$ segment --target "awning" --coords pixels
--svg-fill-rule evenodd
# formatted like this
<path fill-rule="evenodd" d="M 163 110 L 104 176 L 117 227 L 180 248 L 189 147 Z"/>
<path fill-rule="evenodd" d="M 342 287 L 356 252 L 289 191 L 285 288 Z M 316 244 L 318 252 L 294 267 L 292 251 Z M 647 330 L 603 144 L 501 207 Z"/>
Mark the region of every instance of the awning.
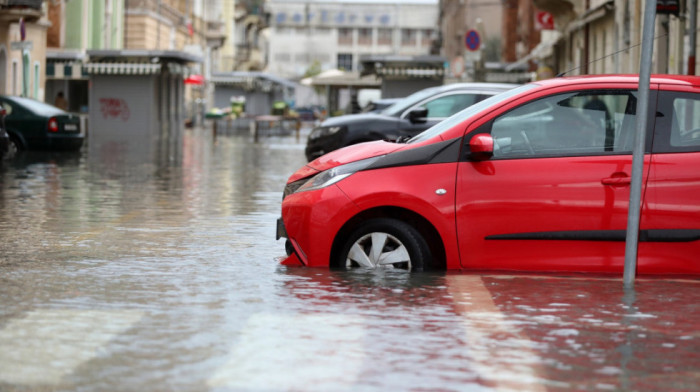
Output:
<path fill-rule="evenodd" d="M 377 76 L 373 75 L 360 76 L 360 73 L 356 72 L 347 72 L 335 69 L 331 70 L 325 71 L 313 77 L 302 79 L 301 84 L 309 86 L 320 86 L 356 88 L 377 88 L 381 86 L 381 81 Z"/>
<path fill-rule="evenodd" d="M 88 75 L 84 71 L 83 66 L 87 57 L 83 51 L 69 50 L 57 50 L 47 49 L 46 56 L 46 75 L 47 79 L 87 79 Z"/>
<path fill-rule="evenodd" d="M 102 74 L 125 75 L 148 75 L 160 73 L 161 69 L 161 64 L 141 63 L 89 63 L 84 66 L 85 70 L 88 74 Z"/>
<path fill-rule="evenodd" d="M 205 82 L 204 76 L 199 74 L 193 74 L 186 78 L 184 81 L 185 84 L 196 85 L 203 85 Z"/>

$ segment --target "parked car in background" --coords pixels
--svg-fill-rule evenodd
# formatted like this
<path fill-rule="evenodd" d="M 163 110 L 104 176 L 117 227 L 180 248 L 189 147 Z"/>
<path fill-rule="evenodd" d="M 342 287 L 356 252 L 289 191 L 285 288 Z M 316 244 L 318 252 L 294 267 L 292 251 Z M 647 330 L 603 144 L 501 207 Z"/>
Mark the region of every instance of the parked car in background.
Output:
<path fill-rule="evenodd" d="M 0 159 L 7 157 L 9 153 L 10 142 L 9 137 L 5 129 L 4 120 L 6 114 L 6 110 L 0 106 Z"/>
<path fill-rule="evenodd" d="M 369 141 L 380 140 L 394 141 L 407 137 L 412 137 L 463 109 L 490 96 L 517 87 L 513 84 L 481 83 L 459 83 L 448 85 L 428 88 L 415 93 L 403 99 L 379 113 L 362 113 L 328 118 L 310 132 L 305 151 L 306 156 L 309 161 L 342 147 Z"/>
<path fill-rule="evenodd" d="M 78 150 L 82 147 L 84 140 L 84 135 L 80 128 L 80 118 L 76 115 L 64 111 L 54 106 L 33 99 L 15 96 L 0 95 L 0 106 L 6 111 L 5 124 L 10 141 L 10 149 L 23 150 Z"/>
<path fill-rule="evenodd" d="M 346 147 L 311 162 L 292 175 L 286 184 L 277 236 L 287 238 L 288 257 L 282 264 L 347 268 L 381 266 L 408 269 L 449 269 L 618 274 L 622 277 L 637 117 L 638 75 L 607 75 L 543 80 L 519 87 L 475 104 L 404 143 L 373 142 Z M 656 75 L 651 78 L 643 176 L 637 271 L 640 275 L 680 274 L 700 275 L 700 128 L 700 76 Z"/>
<path fill-rule="evenodd" d="M 384 110 L 390 106 L 398 102 L 404 98 L 386 98 L 382 99 L 378 99 L 370 102 L 361 110 L 365 113 L 378 113 Z"/>

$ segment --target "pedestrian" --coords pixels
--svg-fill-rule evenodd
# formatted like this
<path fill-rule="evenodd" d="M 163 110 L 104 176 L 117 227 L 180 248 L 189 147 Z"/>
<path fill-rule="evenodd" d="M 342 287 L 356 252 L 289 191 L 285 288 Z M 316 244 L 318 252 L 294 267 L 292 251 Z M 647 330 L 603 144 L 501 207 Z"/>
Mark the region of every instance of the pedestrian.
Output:
<path fill-rule="evenodd" d="M 68 109 L 68 103 L 64 96 L 63 92 L 59 91 L 56 97 L 55 102 L 55 106 L 65 111 L 69 110 Z"/>

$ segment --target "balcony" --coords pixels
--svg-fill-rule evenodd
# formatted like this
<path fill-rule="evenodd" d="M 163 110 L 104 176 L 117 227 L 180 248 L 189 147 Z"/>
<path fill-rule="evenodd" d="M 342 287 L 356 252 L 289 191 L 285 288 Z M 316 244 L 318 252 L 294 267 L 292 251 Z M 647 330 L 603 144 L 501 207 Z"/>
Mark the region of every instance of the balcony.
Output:
<path fill-rule="evenodd" d="M 41 10 L 43 0 L 0 0 L 0 9 L 11 8 L 30 8 L 36 10 Z"/>
<path fill-rule="evenodd" d="M 225 27 L 224 23 L 220 21 L 206 21 L 206 38 L 208 46 L 216 48 L 222 46 L 226 38 Z"/>
<path fill-rule="evenodd" d="M 263 52 L 259 49 L 250 44 L 237 44 L 235 57 L 234 70 L 251 71 L 262 70 L 264 67 Z"/>
<path fill-rule="evenodd" d="M 33 22 L 42 17 L 42 0 L 0 0 L 0 21 L 8 23 L 17 23 L 21 18 L 28 22 Z"/>

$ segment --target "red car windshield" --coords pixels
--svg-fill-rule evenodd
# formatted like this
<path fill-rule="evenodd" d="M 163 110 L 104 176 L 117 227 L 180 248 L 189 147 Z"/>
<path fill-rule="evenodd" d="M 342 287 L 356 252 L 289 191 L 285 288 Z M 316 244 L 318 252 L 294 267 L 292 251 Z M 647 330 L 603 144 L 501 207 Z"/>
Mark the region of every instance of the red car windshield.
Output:
<path fill-rule="evenodd" d="M 412 138 L 408 143 L 412 143 L 424 141 L 434 137 L 450 129 L 466 119 L 475 115 L 491 106 L 498 105 L 502 102 L 510 98 L 537 87 L 537 84 L 531 83 L 495 95 L 468 107 L 437 124 Z"/>

